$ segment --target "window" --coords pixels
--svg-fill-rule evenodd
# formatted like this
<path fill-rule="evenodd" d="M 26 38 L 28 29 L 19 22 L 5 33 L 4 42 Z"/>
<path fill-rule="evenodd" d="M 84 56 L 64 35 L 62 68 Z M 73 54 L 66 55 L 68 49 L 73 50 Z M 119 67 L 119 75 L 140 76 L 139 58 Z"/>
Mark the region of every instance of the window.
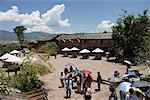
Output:
<path fill-rule="evenodd" d="M 103 42 L 105 41 L 101 40 L 101 44 L 103 44 Z"/>

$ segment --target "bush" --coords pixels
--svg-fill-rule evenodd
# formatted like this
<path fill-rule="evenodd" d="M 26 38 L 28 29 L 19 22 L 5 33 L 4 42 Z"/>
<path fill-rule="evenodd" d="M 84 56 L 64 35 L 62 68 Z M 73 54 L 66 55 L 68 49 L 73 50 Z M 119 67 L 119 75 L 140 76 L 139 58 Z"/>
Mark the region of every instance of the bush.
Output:
<path fill-rule="evenodd" d="M 10 90 L 10 87 L 9 89 L 7 79 L 4 74 L 4 73 L 0 68 L 0 93 L 9 94 Z"/>
<path fill-rule="evenodd" d="M 43 76 L 51 72 L 50 68 L 47 67 L 41 64 L 35 63 L 31 64 L 30 62 L 23 64 L 23 70 L 25 70 L 29 72 L 30 72 L 30 71 L 35 73 L 37 75 Z"/>
<path fill-rule="evenodd" d="M 19 47 L 20 49 L 19 44 L 15 43 L 11 43 L 5 46 L 0 45 L 0 55 L 2 55 L 6 53 L 8 53 L 15 49 L 19 49 Z"/>
<path fill-rule="evenodd" d="M 150 75 L 141 75 L 140 78 L 141 81 L 145 81 L 150 82 Z"/>
<path fill-rule="evenodd" d="M 10 86 L 14 87 L 15 88 L 19 89 L 23 92 L 27 92 L 32 91 L 32 90 L 41 88 L 41 87 L 44 83 L 38 79 L 38 78 L 35 73 L 31 72 L 22 72 L 24 73 L 20 73 L 16 75 L 14 75 L 14 76 L 10 78 Z"/>
<path fill-rule="evenodd" d="M 41 46 L 38 50 L 40 53 L 45 53 L 49 55 L 54 54 L 54 52 L 55 52 L 57 47 L 56 43 L 52 42 L 48 42 L 50 43 L 46 43 L 46 44 Z"/>
<path fill-rule="evenodd" d="M 19 89 L 23 92 L 27 92 L 31 91 L 35 89 L 41 88 L 42 84 L 43 86 L 44 84 L 40 79 L 39 81 L 38 75 L 44 75 L 50 72 L 50 70 L 49 69 L 38 64 L 32 64 L 28 62 L 29 63 L 26 63 L 24 64 L 22 69 L 19 74 L 17 74 L 13 76 L 9 79 L 9 85 L 12 87 Z"/>

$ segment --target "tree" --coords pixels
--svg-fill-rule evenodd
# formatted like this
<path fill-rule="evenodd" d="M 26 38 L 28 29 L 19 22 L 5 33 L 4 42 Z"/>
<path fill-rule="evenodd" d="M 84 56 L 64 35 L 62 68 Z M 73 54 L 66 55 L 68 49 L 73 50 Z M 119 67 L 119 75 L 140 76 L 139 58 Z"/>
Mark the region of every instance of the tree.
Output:
<path fill-rule="evenodd" d="M 43 45 L 38 49 L 40 51 L 38 52 L 49 54 L 47 55 L 51 55 L 55 53 L 57 47 L 56 43 L 52 42 L 49 42 Z"/>
<path fill-rule="evenodd" d="M 17 36 L 20 44 L 20 48 L 23 49 L 23 45 L 25 41 L 24 35 L 24 31 L 27 29 L 23 26 L 17 26 L 13 29 Z"/>
<path fill-rule="evenodd" d="M 0 55 L 2 55 L 6 53 L 10 52 L 15 49 L 19 49 L 19 44 L 15 43 L 10 43 L 5 46 L 0 45 Z"/>
<path fill-rule="evenodd" d="M 137 59 L 139 61 L 144 61 L 146 56 L 150 56 L 150 55 L 145 55 L 149 52 L 148 48 L 150 48 L 148 45 L 149 44 L 150 34 L 149 30 L 150 24 L 150 20 L 147 13 L 147 10 L 144 10 L 143 14 L 136 17 L 132 14 L 127 14 L 126 10 L 125 13 L 125 15 L 118 19 L 116 25 L 112 27 L 113 32 L 112 36 L 114 45 L 117 49 L 118 51 L 123 50 L 123 58 L 131 60 L 132 59 Z M 146 54 L 144 54 L 145 52 Z"/>

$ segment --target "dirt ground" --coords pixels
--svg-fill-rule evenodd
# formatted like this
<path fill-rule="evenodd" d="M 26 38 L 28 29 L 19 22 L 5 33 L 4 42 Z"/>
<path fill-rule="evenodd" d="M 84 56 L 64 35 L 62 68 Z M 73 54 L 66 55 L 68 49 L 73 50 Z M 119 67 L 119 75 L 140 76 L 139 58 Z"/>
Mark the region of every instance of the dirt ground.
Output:
<path fill-rule="evenodd" d="M 57 88 L 61 85 L 60 83 L 59 76 L 60 72 L 64 70 L 65 66 L 67 63 L 71 63 L 75 65 L 77 67 L 82 70 L 84 69 L 88 69 L 88 70 L 92 71 L 92 73 L 91 75 L 93 79 L 96 79 L 97 72 L 100 71 L 101 73 L 102 79 L 106 79 L 106 81 L 109 77 L 113 76 L 114 71 L 116 71 L 117 70 L 122 76 L 125 71 L 127 69 L 125 69 L 126 67 L 120 64 L 115 63 L 111 62 L 107 62 L 105 57 L 102 58 L 102 60 L 93 60 L 92 61 L 93 57 L 91 57 L 88 59 L 80 59 L 80 57 L 76 58 L 64 57 L 61 55 L 57 55 L 57 59 L 55 59 L 52 55 L 50 58 L 50 62 L 55 69 L 55 71 L 54 72 L 47 75 L 43 77 L 42 78 L 42 79 L 45 83 L 45 88 L 50 91 L 48 91 L 48 96 L 49 100 L 65 100 L 65 92 L 64 88 Z M 95 92 L 96 87 L 97 89 L 97 85 L 94 81 L 92 84 L 91 90 L 92 88 L 92 96 L 93 100 L 108 100 L 109 91 L 108 86 L 109 85 L 101 85 L 101 91 L 99 92 Z M 73 90 L 72 92 L 71 99 L 69 100 L 84 100 L 83 97 L 83 95 L 77 94 L 76 95 L 75 90 Z"/>

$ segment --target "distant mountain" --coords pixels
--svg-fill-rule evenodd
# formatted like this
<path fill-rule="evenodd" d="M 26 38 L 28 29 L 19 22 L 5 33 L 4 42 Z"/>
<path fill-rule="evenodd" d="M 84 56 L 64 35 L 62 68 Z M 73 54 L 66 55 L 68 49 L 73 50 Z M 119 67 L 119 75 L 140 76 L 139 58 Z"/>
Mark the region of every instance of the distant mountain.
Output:
<path fill-rule="evenodd" d="M 0 40 L 17 40 L 17 38 L 16 33 L 3 30 L 0 30 Z M 49 34 L 50 33 L 38 32 L 33 32 L 29 33 L 24 33 L 25 37 L 27 40 L 31 40 L 38 39 L 44 36 Z"/>

